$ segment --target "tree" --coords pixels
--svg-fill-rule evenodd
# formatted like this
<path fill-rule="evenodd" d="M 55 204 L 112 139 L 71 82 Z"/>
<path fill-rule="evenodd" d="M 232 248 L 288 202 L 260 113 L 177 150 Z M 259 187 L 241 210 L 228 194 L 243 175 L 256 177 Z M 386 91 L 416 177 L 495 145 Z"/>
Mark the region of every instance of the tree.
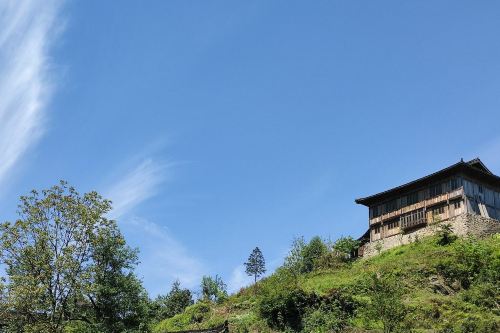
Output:
<path fill-rule="evenodd" d="M 125 240 L 115 224 L 114 225 L 109 228 L 99 230 L 97 240 L 94 246 L 92 256 L 93 264 L 92 269 L 93 273 L 90 287 L 85 295 L 91 303 L 91 312 L 89 316 L 94 323 L 93 327 L 99 327 L 99 332 L 114 333 L 128 331 L 140 332 L 145 330 L 149 316 L 149 298 L 141 282 L 134 274 L 134 269 L 138 262 L 138 251 L 127 246 Z"/>
<path fill-rule="evenodd" d="M 313 271 L 315 267 L 317 260 L 327 253 L 328 251 L 327 247 L 323 241 L 319 236 L 314 236 L 310 241 L 303 249 L 302 253 L 303 261 L 302 269 L 302 273 L 307 273 Z"/>
<path fill-rule="evenodd" d="M 8 324 L 13 331 L 58 333 L 64 331 L 66 326 L 81 326 L 101 332 L 119 332 L 138 327 L 136 321 L 140 307 L 149 300 L 140 282 L 133 273 L 133 268 L 137 262 L 137 252 L 132 250 L 127 246 L 114 221 L 105 218 L 111 209 L 111 202 L 102 198 L 98 193 L 94 191 L 81 195 L 65 182 L 40 192 L 33 191 L 27 196 L 22 196 L 19 208 L 20 219 L 13 223 L 7 222 L 0 225 L 0 258 L 6 269 L 7 280 L 4 297 L 8 315 Z"/>
<path fill-rule="evenodd" d="M 261 251 L 257 246 L 252 252 L 249 257 L 247 262 L 245 263 L 246 271 L 247 274 L 254 277 L 254 282 L 256 283 L 258 277 L 259 277 L 266 272 L 265 264 L 265 260 L 263 255 Z"/>
<path fill-rule="evenodd" d="M 220 302 L 224 300 L 227 296 L 227 289 L 226 285 L 223 281 L 222 278 L 217 275 L 216 274 L 215 278 L 208 276 L 203 276 L 202 278 L 201 287 L 203 299 L 210 301 Z"/>
<path fill-rule="evenodd" d="M 173 284 L 170 292 L 166 295 L 159 295 L 155 301 L 156 311 L 156 320 L 162 320 L 173 317 L 177 314 L 182 313 L 186 308 L 194 303 L 191 291 L 188 289 L 183 289 L 180 287 L 180 283 L 177 279 Z"/>
<path fill-rule="evenodd" d="M 302 271 L 303 267 L 303 262 L 304 262 L 303 258 L 304 248 L 307 246 L 303 237 L 297 237 L 293 239 L 290 251 L 289 252 L 285 259 L 284 267 L 294 278 L 297 282 L 299 276 Z"/>
<path fill-rule="evenodd" d="M 2 261 L 5 265 L 8 279 L 8 300 L 13 312 L 17 314 L 17 322 L 33 323 L 37 331 L 62 332 L 65 320 L 78 319 L 79 314 L 75 307 L 88 285 L 89 278 L 92 273 L 92 246 L 97 240 L 96 230 L 108 227 L 114 223 L 104 217 L 111 209 L 110 203 L 95 192 L 91 192 L 82 196 L 65 182 L 41 192 L 32 191 L 30 195 L 21 197 L 19 208 L 20 219 L 13 223 L 6 222 L 0 225 L 0 247 Z"/>
<path fill-rule="evenodd" d="M 355 240 L 350 236 L 346 237 L 340 237 L 333 245 L 333 249 L 336 253 L 339 256 L 345 261 L 351 259 L 354 252 L 359 246 L 360 242 L 357 240 Z"/>

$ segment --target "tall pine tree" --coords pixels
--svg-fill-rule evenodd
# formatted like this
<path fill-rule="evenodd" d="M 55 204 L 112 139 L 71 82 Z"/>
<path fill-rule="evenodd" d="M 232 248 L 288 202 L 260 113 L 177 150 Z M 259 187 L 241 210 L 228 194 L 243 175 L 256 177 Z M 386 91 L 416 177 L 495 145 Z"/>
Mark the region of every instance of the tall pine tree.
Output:
<path fill-rule="evenodd" d="M 258 277 L 262 276 L 266 271 L 265 264 L 265 260 L 263 255 L 261 251 L 257 246 L 252 252 L 249 257 L 247 262 L 245 263 L 246 271 L 247 274 L 254 277 L 254 282 L 256 282 Z"/>

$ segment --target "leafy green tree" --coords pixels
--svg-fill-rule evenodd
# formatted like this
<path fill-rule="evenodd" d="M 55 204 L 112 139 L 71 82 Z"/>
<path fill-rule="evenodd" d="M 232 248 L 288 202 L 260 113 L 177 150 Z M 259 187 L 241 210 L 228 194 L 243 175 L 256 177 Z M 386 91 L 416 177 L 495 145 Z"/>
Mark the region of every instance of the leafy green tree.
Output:
<path fill-rule="evenodd" d="M 290 251 L 289 252 L 285 259 L 284 266 L 285 270 L 291 274 L 296 281 L 303 269 L 304 260 L 303 255 L 306 245 L 305 241 L 303 237 L 298 237 L 293 239 Z"/>
<path fill-rule="evenodd" d="M 313 271 L 315 267 L 316 262 L 324 255 L 328 252 L 328 248 L 323 241 L 319 236 L 314 236 L 310 241 L 303 249 L 302 254 L 303 259 L 302 272 L 305 273 Z"/>
<path fill-rule="evenodd" d="M 252 252 L 249 257 L 247 262 L 245 263 L 246 271 L 247 274 L 254 277 L 254 282 L 256 283 L 258 277 L 259 277 L 266 272 L 265 264 L 265 260 L 263 255 L 261 251 L 257 246 Z"/>
<path fill-rule="evenodd" d="M 345 260 L 347 260 L 351 259 L 354 252 L 359 246 L 360 242 L 359 241 L 354 239 L 350 236 L 346 237 L 340 237 L 333 245 L 333 251 L 335 251 L 337 255 Z"/>
<path fill-rule="evenodd" d="M 6 269 L 7 281 L 4 295 L 8 329 L 17 332 L 44 332 L 57 333 L 76 327 L 81 332 L 131 332 L 142 327 L 143 309 L 147 309 L 148 298 L 139 281 L 132 272 L 137 262 L 137 253 L 127 246 L 114 221 L 105 218 L 111 209 L 111 203 L 94 191 L 81 195 L 72 187 L 63 181 L 59 184 L 41 192 L 33 191 L 27 196 L 22 196 L 19 208 L 20 219 L 13 223 L 7 222 L 0 225 L 0 258 Z"/>
<path fill-rule="evenodd" d="M 222 278 L 217 275 L 216 274 L 215 278 L 208 276 L 202 276 L 201 288 L 203 299 L 210 301 L 221 302 L 227 298 L 227 289 L 226 285 L 223 281 Z"/>
<path fill-rule="evenodd" d="M 8 279 L 8 302 L 12 312 L 16 314 L 17 325 L 23 323 L 40 332 L 62 332 L 65 321 L 81 319 L 77 306 L 82 300 L 82 296 L 89 287 L 90 276 L 92 275 L 92 248 L 97 240 L 96 230 L 110 227 L 114 223 L 105 217 L 111 208 L 110 202 L 95 192 L 86 193 L 82 196 L 65 182 L 41 192 L 32 191 L 30 195 L 21 197 L 19 208 L 20 219 L 13 223 L 7 222 L 0 225 L 0 243 L 1 259 L 5 266 Z"/>
<path fill-rule="evenodd" d="M 97 240 L 92 251 L 93 269 L 91 284 L 84 296 L 90 301 L 91 310 L 87 319 L 92 318 L 93 326 L 98 327 L 100 332 L 106 333 L 131 332 L 141 332 L 146 330 L 149 318 L 149 298 L 141 282 L 134 274 L 134 269 L 138 262 L 137 255 L 138 251 L 127 246 L 125 240 L 115 224 L 114 225 L 109 228 L 99 230 Z"/>
<path fill-rule="evenodd" d="M 156 320 L 162 320 L 173 317 L 177 314 L 182 313 L 186 308 L 194 303 L 191 291 L 188 289 L 183 289 L 180 287 L 180 283 L 177 279 L 173 284 L 171 289 L 167 295 L 159 295 L 155 301 L 156 311 Z"/>

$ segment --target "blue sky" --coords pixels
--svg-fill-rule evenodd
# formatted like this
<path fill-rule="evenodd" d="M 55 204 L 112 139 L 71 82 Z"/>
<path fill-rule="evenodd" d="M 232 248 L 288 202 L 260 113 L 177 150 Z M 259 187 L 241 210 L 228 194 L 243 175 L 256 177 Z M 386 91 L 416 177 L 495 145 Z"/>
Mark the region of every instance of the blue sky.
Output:
<path fill-rule="evenodd" d="M 179 278 L 185 286 L 196 289 L 203 274 L 220 274 L 234 291 L 249 281 L 241 266 L 255 246 L 261 247 L 271 269 L 281 263 L 293 237 L 320 235 L 334 240 L 342 235 L 359 236 L 367 226 L 367 209 L 354 204 L 354 199 L 392 187 L 465 159 L 479 156 L 495 173 L 500 174 L 500 3 L 496 1 L 151 1 L 47 1 L 2 1 L 0 9 L 0 220 L 14 219 L 18 197 L 33 188 L 44 188 L 64 178 L 83 192 L 96 189 L 114 201 L 113 217 L 117 219 L 129 243 L 141 249 L 141 262 L 138 271 L 151 295 L 168 291 L 173 280 Z"/>

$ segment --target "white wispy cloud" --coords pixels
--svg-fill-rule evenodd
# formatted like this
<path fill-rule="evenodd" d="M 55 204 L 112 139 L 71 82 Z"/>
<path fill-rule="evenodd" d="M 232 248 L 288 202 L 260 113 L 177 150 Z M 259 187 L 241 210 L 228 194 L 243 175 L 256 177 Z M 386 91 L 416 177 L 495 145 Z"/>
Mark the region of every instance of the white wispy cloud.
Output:
<path fill-rule="evenodd" d="M 151 159 L 146 159 L 126 174 L 106 191 L 106 197 L 111 199 L 113 203 L 113 210 L 110 216 L 115 219 L 119 218 L 129 213 L 140 204 L 153 196 L 158 192 L 159 186 L 167 180 L 169 175 L 168 172 L 171 164 L 156 162 Z"/>
<path fill-rule="evenodd" d="M 135 217 L 122 224 L 122 228 L 125 234 L 131 236 L 131 242 L 140 248 L 140 262 L 138 270 L 139 275 L 144 278 L 144 283 L 149 292 L 153 295 L 167 292 L 174 280 L 179 280 L 182 286 L 193 289 L 198 287 L 202 276 L 206 271 L 204 265 L 196 258 L 190 254 L 186 247 L 173 237 L 166 227 L 142 218 Z"/>
<path fill-rule="evenodd" d="M 5 0 L 0 2 L 0 186 L 8 179 L 10 173 L 23 156 L 40 138 L 44 131 L 45 107 L 53 90 L 54 83 L 50 75 L 49 48 L 61 29 L 57 16 L 60 6 L 60 1 L 55 0 L 37 1 Z"/>
<path fill-rule="evenodd" d="M 134 210 L 142 203 L 156 195 L 171 177 L 173 163 L 156 162 L 149 157 L 127 172 L 114 184 L 110 186 L 105 196 L 112 200 L 114 207 L 110 217 L 118 220 L 121 229 L 131 245 L 140 249 L 140 263 L 138 269 L 139 275 L 143 278 L 145 286 L 152 295 L 156 295 L 160 293 L 166 293 L 174 280 L 178 279 L 183 286 L 190 288 L 196 287 L 204 271 L 203 263 L 189 253 L 189 252 L 169 231 L 165 226 L 134 215 Z"/>

